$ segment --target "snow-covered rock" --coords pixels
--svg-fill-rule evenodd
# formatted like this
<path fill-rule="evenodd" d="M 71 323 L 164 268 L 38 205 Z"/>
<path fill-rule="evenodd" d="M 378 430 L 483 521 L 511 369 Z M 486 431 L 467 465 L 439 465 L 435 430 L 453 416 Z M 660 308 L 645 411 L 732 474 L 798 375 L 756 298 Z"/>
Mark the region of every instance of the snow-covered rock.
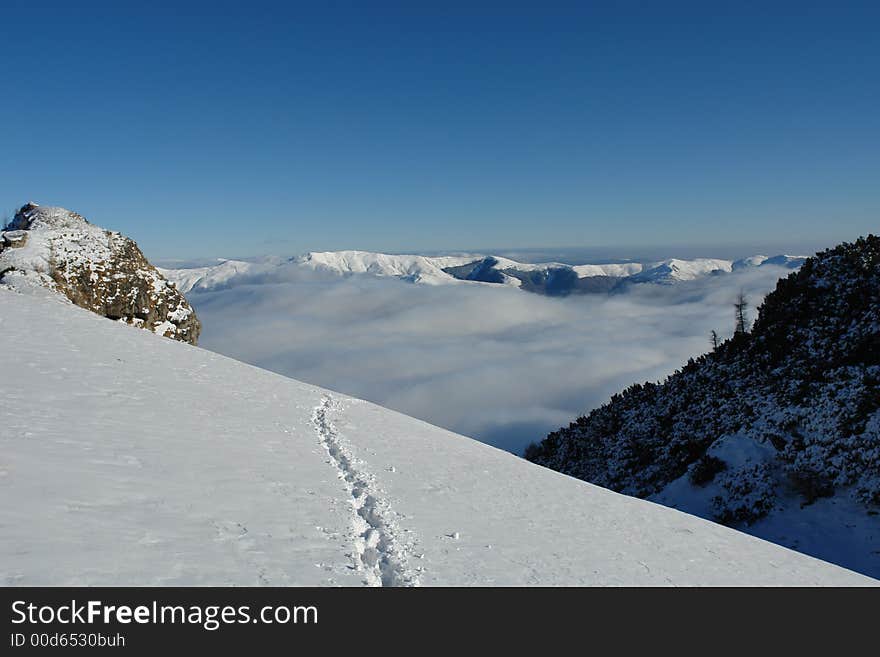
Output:
<path fill-rule="evenodd" d="M 91 224 L 82 216 L 63 208 L 39 206 L 29 202 L 19 210 L 12 221 L 0 235 L 0 284 L 22 292 L 41 293 L 50 290 L 61 294 L 75 304 L 108 318 L 150 330 L 166 337 L 196 344 L 200 331 L 200 324 L 192 308 L 182 294 L 149 263 L 133 241 L 116 232 L 104 230 Z"/>
<path fill-rule="evenodd" d="M 0 331 L 11 348 L 5 350 L 0 379 L 0 524 L 0 582 L 7 585 L 651 585 L 877 585 L 874 580 L 686 514 L 578 481 L 469 439 L 379 407 L 257 369 L 207 351 L 126 328 L 52 298 L 37 298 L 0 289 Z"/>

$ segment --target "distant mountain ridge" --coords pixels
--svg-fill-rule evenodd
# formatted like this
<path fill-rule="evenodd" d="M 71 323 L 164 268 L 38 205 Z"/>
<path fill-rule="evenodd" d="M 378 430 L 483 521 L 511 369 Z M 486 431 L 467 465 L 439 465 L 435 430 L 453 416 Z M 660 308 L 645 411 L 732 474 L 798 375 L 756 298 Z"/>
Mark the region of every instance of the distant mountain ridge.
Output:
<path fill-rule="evenodd" d="M 751 332 L 737 334 L 711 352 L 691 361 L 660 384 L 649 382 L 631 386 L 605 404 L 526 449 L 528 460 L 622 493 L 655 500 L 732 526 L 876 576 L 880 573 L 880 237 L 870 236 L 817 254 L 780 282 L 764 300 Z"/>
<path fill-rule="evenodd" d="M 629 284 L 646 283 L 669 284 L 697 279 L 706 275 L 722 274 L 751 267 L 773 265 L 794 270 L 804 262 L 805 256 L 754 256 L 736 261 L 704 258 L 685 260 L 675 258 L 657 262 L 632 262 L 574 265 L 562 263 L 524 263 L 494 255 L 469 254 L 445 256 L 398 255 L 358 251 L 338 251 L 334 252 L 311 252 L 291 258 L 273 256 L 250 260 L 221 260 L 215 265 L 191 268 L 164 269 L 160 270 L 181 292 L 204 291 L 253 282 L 256 277 L 280 277 L 298 271 L 312 271 L 339 276 L 364 275 L 395 278 L 415 283 L 433 285 L 456 284 L 487 284 L 517 287 L 525 291 L 554 296 L 609 291 Z"/>
<path fill-rule="evenodd" d="M 134 242 L 121 234 L 95 226 L 77 213 L 58 207 L 51 207 L 28 203 L 18 210 L 13 219 L 0 233 L 0 284 L 22 292 L 41 293 L 47 290 L 61 294 L 73 303 L 105 317 L 139 327 L 170 338 L 196 344 L 201 327 L 194 311 L 183 295 L 150 264 Z"/>

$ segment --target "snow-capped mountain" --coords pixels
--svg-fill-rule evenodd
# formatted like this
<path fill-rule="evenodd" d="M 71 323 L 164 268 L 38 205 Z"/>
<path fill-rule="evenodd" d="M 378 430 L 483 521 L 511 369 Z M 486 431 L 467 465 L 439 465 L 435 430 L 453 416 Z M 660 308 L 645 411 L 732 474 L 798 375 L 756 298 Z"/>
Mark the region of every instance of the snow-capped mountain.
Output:
<path fill-rule="evenodd" d="M 689 260 L 671 259 L 645 268 L 640 272 L 631 276 L 630 281 L 637 282 L 668 283 L 678 281 L 692 280 L 709 274 L 720 273 L 729 273 L 732 269 L 732 262 L 725 260 L 700 258 L 702 259 Z"/>
<path fill-rule="evenodd" d="M 173 282 L 175 286 L 182 294 L 186 294 L 193 290 L 200 291 L 224 288 L 232 281 L 243 278 L 253 271 L 257 271 L 261 268 L 259 263 L 233 260 L 221 260 L 217 265 L 180 269 L 157 269 L 161 274 Z M 268 266 L 268 262 L 262 262 L 262 267 Z"/>
<path fill-rule="evenodd" d="M 445 256 L 397 255 L 358 251 L 312 252 L 294 258 L 268 257 L 250 261 L 220 260 L 217 265 L 187 269 L 162 269 L 162 273 L 184 293 L 191 291 L 206 291 L 264 280 L 282 280 L 304 270 L 339 276 L 362 275 L 397 278 L 411 282 L 431 285 L 452 284 L 495 284 L 515 286 L 529 292 L 557 295 L 606 291 L 628 284 L 641 283 L 669 284 L 750 267 L 773 265 L 790 269 L 798 268 L 806 258 L 799 256 L 755 256 L 736 261 L 703 258 L 690 260 L 672 259 L 659 262 L 633 262 L 573 265 L 561 263 L 524 263 L 498 256 L 473 254 Z"/>
<path fill-rule="evenodd" d="M 341 251 L 337 252 L 311 252 L 294 262 L 302 265 L 343 275 L 364 273 L 379 276 L 394 277 L 422 283 L 435 284 L 448 281 L 449 275 L 445 273 L 444 268 L 457 266 L 473 260 L 473 256 L 455 256 L 429 257 L 414 255 L 393 255 L 356 251 Z"/>
<path fill-rule="evenodd" d="M 880 575 L 880 238 L 872 236 L 819 253 L 779 283 L 765 299 L 751 333 L 737 333 L 712 352 L 693 360 L 663 382 L 632 386 L 605 404 L 526 450 L 529 460 L 617 491 L 654 500 L 740 528 L 748 532 L 876 576 Z M 786 266 L 792 258 L 772 259 Z"/>
<path fill-rule="evenodd" d="M 108 322 L 71 304 L 0 289 L 0 326 L 7 344 L 0 387 L 6 410 L 0 425 L 0 496 L 11 503 L 0 505 L 0 581 L 8 585 L 498 585 L 531 584 L 692 585 L 696 584 L 759 585 L 876 585 L 877 581 L 687 514 L 580 482 L 469 439 L 376 406 L 261 370 L 198 348 Z"/>
<path fill-rule="evenodd" d="M 59 207 L 43 207 L 29 202 L 19 210 L 9 225 L 0 232 L 0 284 L 22 292 L 44 294 L 47 290 L 60 294 L 73 303 L 108 318 L 150 330 L 160 335 L 196 344 L 201 324 L 184 296 L 150 264 L 133 241 L 116 232 L 104 230 L 91 224 L 81 215 Z"/>
<path fill-rule="evenodd" d="M 732 262 L 732 270 L 746 269 L 750 267 L 765 265 L 773 265 L 793 269 L 800 267 L 806 259 L 806 256 L 793 256 L 784 254 L 771 257 L 763 255 L 757 255 L 737 260 Z"/>

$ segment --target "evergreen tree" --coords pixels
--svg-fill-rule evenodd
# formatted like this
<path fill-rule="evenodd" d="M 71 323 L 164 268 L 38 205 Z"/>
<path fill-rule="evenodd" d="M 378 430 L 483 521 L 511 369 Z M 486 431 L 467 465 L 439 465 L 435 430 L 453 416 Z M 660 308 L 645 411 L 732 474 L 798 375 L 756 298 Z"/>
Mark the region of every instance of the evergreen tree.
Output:
<path fill-rule="evenodd" d="M 743 291 L 740 292 L 734 305 L 735 311 L 735 333 L 747 333 L 747 317 L 748 301 Z"/>

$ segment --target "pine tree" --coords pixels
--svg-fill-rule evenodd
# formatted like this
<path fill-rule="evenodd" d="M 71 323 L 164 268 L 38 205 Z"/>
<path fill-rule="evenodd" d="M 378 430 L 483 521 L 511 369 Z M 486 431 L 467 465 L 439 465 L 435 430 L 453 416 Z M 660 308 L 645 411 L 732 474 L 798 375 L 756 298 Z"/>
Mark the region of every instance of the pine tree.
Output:
<path fill-rule="evenodd" d="M 741 290 L 734 305 L 735 311 L 735 318 L 736 322 L 735 327 L 735 333 L 747 333 L 747 317 L 748 301 L 746 295 Z"/>

